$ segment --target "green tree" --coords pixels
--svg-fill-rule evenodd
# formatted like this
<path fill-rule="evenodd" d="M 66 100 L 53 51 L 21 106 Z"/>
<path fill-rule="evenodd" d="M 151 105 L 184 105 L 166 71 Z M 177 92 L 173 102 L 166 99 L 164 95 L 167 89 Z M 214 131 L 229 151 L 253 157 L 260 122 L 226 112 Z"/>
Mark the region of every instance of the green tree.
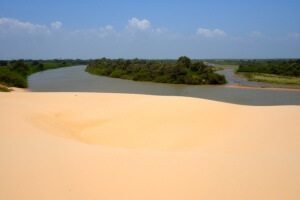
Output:
<path fill-rule="evenodd" d="M 191 64 L 191 62 L 190 58 L 189 58 L 185 56 L 183 56 L 179 57 L 179 59 L 177 60 L 177 64 L 183 65 L 185 68 L 190 68 Z"/>
<path fill-rule="evenodd" d="M 32 65 L 37 66 L 39 65 L 39 61 L 36 61 L 36 60 L 32 62 Z"/>
<path fill-rule="evenodd" d="M 8 64 L 8 62 L 4 60 L 0 60 L 0 66 L 7 66 Z"/>
<path fill-rule="evenodd" d="M 14 71 L 24 76 L 26 76 L 28 74 L 29 70 L 30 70 L 28 65 L 24 62 L 25 61 L 21 59 L 16 61 L 12 64 L 11 69 L 11 71 Z"/>
<path fill-rule="evenodd" d="M 38 71 L 43 71 L 44 69 L 44 65 L 41 63 L 39 63 L 37 67 Z"/>

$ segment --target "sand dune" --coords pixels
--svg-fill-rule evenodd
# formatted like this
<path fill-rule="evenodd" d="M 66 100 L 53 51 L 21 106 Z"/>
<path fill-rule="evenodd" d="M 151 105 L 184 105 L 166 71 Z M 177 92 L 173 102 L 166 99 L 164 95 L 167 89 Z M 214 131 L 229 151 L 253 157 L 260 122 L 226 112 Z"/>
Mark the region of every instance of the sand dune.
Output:
<path fill-rule="evenodd" d="M 62 93 L 0 93 L 0 199 L 143 199 L 196 199 L 250 200 L 257 199 L 286 199 L 293 200 L 300 199 L 300 126 L 299 122 L 300 106 L 281 106 L 259 107 L 243 106 L 192 98 L 120 94 Z"/>

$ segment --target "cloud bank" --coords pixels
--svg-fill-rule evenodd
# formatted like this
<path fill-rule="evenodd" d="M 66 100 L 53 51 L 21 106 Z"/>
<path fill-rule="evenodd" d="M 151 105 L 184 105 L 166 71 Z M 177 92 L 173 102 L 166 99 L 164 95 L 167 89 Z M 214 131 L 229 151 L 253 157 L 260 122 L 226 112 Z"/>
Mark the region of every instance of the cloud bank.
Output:
<path fill-rule="evenodd" d="M 150 21 L 145 19 L 141 20 L 140 20 L 136 18 L 131 18 L 133 19 L 128 20 L 128 25 L 131 29 L 132 28 L 140 30 L 145 30 L 150 28 L 151 26 Z"/>
<path fill-rule="evenodd" d="M 45 25 L 33 24 L 29 22 L 23 22 L 15 19 L 9 18 L 0 18 L 0 33 L 1 35 L 14 34 L 28 34 L 45 33 L 49 33 L 49 29 Z"/>
<path fill-rule="evenodd" d="M 197 34 L 207 38 L 222 37 L 227 36 L 227 35 L 223 30 L 217 29 L 212 30 L 210 29 L 202 28 L 198 28 L 197 30 Z"/>
<path fill-rule="evenodd" d="M 253 31 L 244 36 L 234 36 L 218 28 L 211 29 L 200 27 L 188 36 L 164 27 L 156 27 L 147 19 L 139 19 L 133 16 L 121 29 L 116 28 L 109 24 L 102 27 L 77 30 L 68 30 L 63 28 L 63 22 L 55 21 L 47 25 L 35 24 L 30 22 L 26 22 L 10 18 L 0 18 L 0 59 L 25 58 L 41 59 L 62 58 L 81 58 L 86 59 L 103 57 L 118 58 L 122 57 L 127 58 L 153 58 L 157 59 L 174 58 L 184 55 L 194 58 L 271 58 L 278 57 L 283 58 L 300 57 L 300 33 L 288 33 L 284 36 L 278 39 L 277 38 L 265 37 L 260 31 Z"/>
<path fill-rule="evenodd" d="M 57 21 L 52 23 L 51 22 L 51 27 L 57 30 L 60 29 L 63 24 L 61 23 L 63 22 Z"/>

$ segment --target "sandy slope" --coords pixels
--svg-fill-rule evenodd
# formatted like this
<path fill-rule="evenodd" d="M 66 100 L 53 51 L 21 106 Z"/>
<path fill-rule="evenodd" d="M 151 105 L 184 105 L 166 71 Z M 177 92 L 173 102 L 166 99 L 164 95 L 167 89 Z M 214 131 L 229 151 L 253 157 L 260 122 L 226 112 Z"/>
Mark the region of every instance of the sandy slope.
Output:
<path fill-rule="evenodd" d="M 283 199 L 296 200 L 300 199 L 299 187 L 300 183 L 300 106 L 255 107 L 235 105 L 199 99 L 176 97 L 164 97 L 141 95 L 73 93 L 0 93 L 0 199 L 57 199 L 144 199 L 206 199 L 238 200 L 269 199 Z"/>

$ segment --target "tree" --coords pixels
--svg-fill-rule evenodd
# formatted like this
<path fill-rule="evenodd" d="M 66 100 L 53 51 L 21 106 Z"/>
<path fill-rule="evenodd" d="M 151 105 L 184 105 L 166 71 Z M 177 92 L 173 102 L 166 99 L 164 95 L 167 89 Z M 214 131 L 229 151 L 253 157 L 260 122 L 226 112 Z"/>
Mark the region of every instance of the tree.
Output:
<path fill-rule="evenodd" d="M 191 60 L 187 57 L 185 56 L 181 56 L 177 61 L 177 63 L 182 65 L 186 68 L 190 68 L 191 64 Z"/>
<path fill-rule="evenodd" d="M 11 67 L 11 71 L 13 71 L 17 72 L 22 75 L 25 76 L 26 76 L 29 71 L 30 70 L 28 65 L 23 61 L 25 60 L 20 60 L 22 59 L 15 61 Z"/>
<path fill-rule="evenodd" d="M 1 60 L 0 62 L 0 66 L 7 66 L 8 64 L 8 62 L 7 61 Z"/>
<path fill-rule="evenodd" d="M 41 63 L 39 63 L 37 67 L 39 71 L 43 71 L 44 69 L 44 65 Z"/>
<path fill-rule="evenodd" d="M 185 56 L 181 56 L 177 61 L 169 60 L 143 60 L 137 59 L 129 60 L 119 59 L 117 60 L 101 58 L 90 63 L 86 70 L 87 71 L 93 74 L 108 76 L 116 78 L 122 78 L 131 80 L 142 81 L 152 81 L 156 82 L 182 84 L 182 83 L 189 84 L 209 84 L 207 83 L 217 84 L 224 83 L 225 77 L 220 77 L 213 72 L 212 67 L 206 65 L 202 62 L 195 62 L 191 63 L 191 60 Z"/>
<path fill-rule="evenodd" d="M 32 62 L 32 65 L 37 66 L 39 65 L 39 61 L 36 61 L 36 60 Z"/>
<path fill-rule="evenodd" d="M 190 65 L 192 66 L 190 67 L 192 71 L 196 71 L 203 72 L 207 66 L 202 62 L 196 62 Z"/>

